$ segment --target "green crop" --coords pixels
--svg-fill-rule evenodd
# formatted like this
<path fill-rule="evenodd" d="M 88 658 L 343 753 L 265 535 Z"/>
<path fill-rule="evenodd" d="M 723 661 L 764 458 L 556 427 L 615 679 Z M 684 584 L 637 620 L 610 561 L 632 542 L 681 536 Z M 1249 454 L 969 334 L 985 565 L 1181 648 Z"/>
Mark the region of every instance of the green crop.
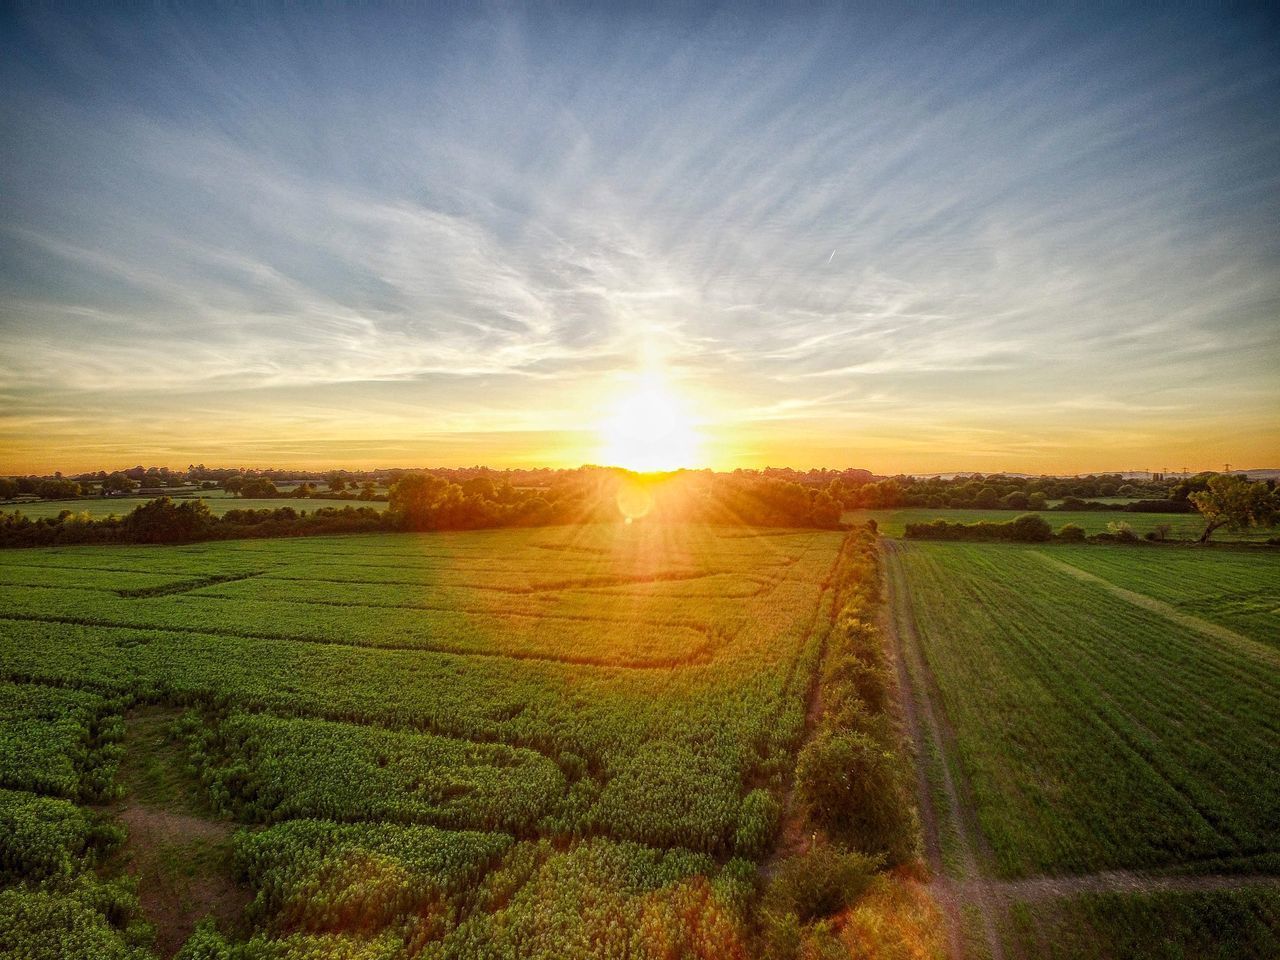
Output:
<path fill-rule="evenodd" d="M 1210 636 L 1063 570 L 1055 557 L 1091 563 L 1095 552 L 1135 553 L 1124 548 L 1028 548 L 996 545 L 922 544 L 900 550 L 910 597 L 926 659 L 955 735 L 958 759 L 975 798 L 979 823 L 1002 875 L 1144 867 L 1255 856 L 1280 848 L 1280 730 L 1280 665 L 1267 648 L 1248 640 Z M 1234 591 L 1238 566 L 1208 560 L 1197 569 L 1204 590 Z M 1152 549 L 1152 563 L 1169 551 Z"/>

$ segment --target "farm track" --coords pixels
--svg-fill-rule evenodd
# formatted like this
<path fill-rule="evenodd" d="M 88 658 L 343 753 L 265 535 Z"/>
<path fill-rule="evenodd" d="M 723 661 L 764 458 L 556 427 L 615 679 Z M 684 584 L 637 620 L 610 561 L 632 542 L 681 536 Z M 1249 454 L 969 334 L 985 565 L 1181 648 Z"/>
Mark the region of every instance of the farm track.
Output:
<path fill-rule="evenodd" d="M 959 773 L 953 773 L 955 742 L 925 659 L 910 600 L 909 586 L 899 553 L 909 547 L 890 538 L 881 539 L 889 600 L 882 610 L 882 621 L 895 662 L 902 700 L 902 716 L 916 752 L 916 781 L 928 863 L 933 877 L 928 887 L 950 922 L 948 941 L 953 960 L 964 960 L 964 919 L 967 911 L 976 911 L 982 929 L 984 955 L 1000 960 L 1006 955 L 996 925 L 997 917 L 1015 903 L 1040 903 L 1087 894 L 1127 894 L 1221 892 L 1260 887 L 1280 890 L 1280 877 L 1273 874 L 1169 874 L 1180 865 L 1165 867 L 1164 872 L 1108 870 L 1085 874 L 1036 876 L 1004 881 L 983 875 L 979 854 L 987 849 L 977 823 L 975 806 Z M 1182 612 L 1168 604 L 1123 588 L 1064 562 L 1037 552 L 1037 557 L 1077 578 L 1104 588 L 1130 603 L 1273 663 L 1277 652 L 1247 637 Z M 956 837 L 962 878 L 947 875 L 943 833 Z M 932 786 L 939 786 L 949 808 L 942 816 L 933 803 Z M 927 756 L 935 756 L 938 784 L 930 784 Z"/>
<path fill-rule="evenodd" d="M 917 775 L 922 821 L 926 824 L 927 852 L 933 879 L 929 885 L 951 922 L 948 939 L 953 960 L 963 960 L 963 910 L 968 906 L 976 907 L 987 952 L 993 960 L 1004 960 L 1002 945 L 995 926 L 994 909 L 983 882 L 968 821 L 974 807 L 971 800 L 962 805 L 961 790 L 951 772 L 947 740 L 949 732 L 940 713 L 937 691 L 925 664 L 906 589 L 905 575 L 897 555 L 900 546 L 891 540 L 882 540 L 887 570 L 886 582 L 890 602 L 884 606 L 884 619 L 897 665 L 904 712 L 918 760 Z M 940 822 L 929 791 L 923 758 L 930 752 L 939 758 L 938 771 L 948 807 L 949 826 L 957 838 L 963 885 L 947 876 L 943 858 Z"/>

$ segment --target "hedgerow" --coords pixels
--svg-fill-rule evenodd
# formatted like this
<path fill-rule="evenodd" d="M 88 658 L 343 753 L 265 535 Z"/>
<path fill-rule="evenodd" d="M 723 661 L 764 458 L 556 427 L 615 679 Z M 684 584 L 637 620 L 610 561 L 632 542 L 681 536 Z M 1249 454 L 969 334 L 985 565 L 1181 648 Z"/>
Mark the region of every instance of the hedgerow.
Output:
<path fill-rule="evenodd" d="M 893 716 L 892 677 L 877 620 L 882 588 L 876 527 L 869 524 L 850 533 L 833 574 L 832 628 L 827 634 L 824 661 L 818 673 L 818 696 L 822 709 L 795 765 L 795 797 L 807 817 L 808 846 L 777 863 L 761 903 L 759 936 L 765 955 L 774 960 L 843 955 L 844 951 L 822 919 L 850 907 L 871 886 L 880 868 L 918 859 L 921 838 L 906 775 L 909 768 Z"/>

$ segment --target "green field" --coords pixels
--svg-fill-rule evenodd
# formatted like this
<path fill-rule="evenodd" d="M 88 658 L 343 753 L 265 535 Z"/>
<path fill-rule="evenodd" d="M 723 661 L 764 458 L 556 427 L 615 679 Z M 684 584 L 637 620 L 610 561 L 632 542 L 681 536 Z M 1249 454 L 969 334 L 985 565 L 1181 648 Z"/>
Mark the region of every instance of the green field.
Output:
<path fill-rule="evenodd" d="M 1169 892 L 1126 894 L 1086 894 L 1070 900 L 1018 905 L 1013 907 L 1002 931 L 1006 955 L 1059 960 L 1232 960 L 1280 956 L 1280 889 L 1248 886 L 1227 892 Z"/>
<path fill-rule="evenodd" d="M 1055 531 L 1068 523 L 1075 524 L 1091 535 L 1108 532 L 1108 523 L 1126 523 L 1140 536 L 1154 530 L 1162 523 L 1171 526 L 1170 538 L 1198 540 L 1204 529 L 1204 522 L 1199 514 L 1161 514 L 1112 511 L 1059 511 L 1047 510 L 1039 512 Z M 1020 515 L 1021 511 L 966 509 L 900 508 L 883 510 L 860 510 L 845 512 L 843 519 L 847 522 L 861 522 L 874 518 L 883 534 L 892 537 L 902 537 L 907 524 L 943 519 L 950 523 L 974 523 L 980 521 L 1005 523 Z M 1213 534 L 1214 541 L 1262 542 L 1280 534 L 1280 528 L 1255 529 L 1232 533 L 1222 528 Z"/>
<path fill-rule="evenodd" d="M 1249 633 L 1217 637 L 1170 620 L 1059 567 L 1063 559 L 1105 567 L 1093 555 L 1113 554 L 1131 585 L 1164 578 L 1165 551 L 1142 553 L 1105 547 L 1039 549 L 985 545 L 915 544 L 898 548 L 923 651 L 954 733 L 960 765 L 972 789 L 980 828 L 990 847 L 991 867 L 1001 876 L 1223 862 L 1280 855 L 1280 794 L 1274 788 L 1280 769 L 1280 654 L 1264 642 L 1274 635 L 1276 615 L 1244 622 L 1215 610 L 1202 611 Z M 1262 602 L 1280 597 L 1280 566 L 1271 555 L 1233 557 L 1231 566 L 1217 566 L 1215 554 L 1200 573 L 1222 593 Z"/>
<path fill-rule="evenodd" d="M 636 524 L 468 533 L 236 541 L 177 547 L 87 547 L 5 551 L 0 557 L 0 763 L 16 817 L 42 793 L 64 804 L 3 851 L 7 868 L 25 876 L 50 863 L 83 863 L 90 847 L 75 804 L 108 795 L 120 760 L 120 714 L 145 701 L 187 711 L 174 750 L 197 774 L 210 809 L 246 825 L 276 825 L 236 842 L 238 869 L 251 890 L 256 933 L 248 956 L 443 956 L 731 956 L 746 927 L 743 914 L 803 727 L 809 687 L 835 599 L 827 585 L 844 533 L 811 531 L 744 536 L 741 529 Z M 25 904 L 0 894 L 0 917 L 63 915 L 88 938 L 120 939 L 93 909 L 94 893 L 61 889 Z M 200 949 L 225 950 L 214 933 L 199 931 Z"/>
<path fill-rule="evenodd" d="M 72 500 L 31 501 L 18 503 L 0 504 L 0 511 L 17 512 L 32 519 L 57 517 L 64 509 L 76 514 L 86 513 L 96 519 L 114 515 L 123 517 L 137 507 L 149 502 L 156 497 L 123 497 L 87 498 Z M 172 498 L 178 501 L 202 499 L 214 515 L 221 516 L 231 510 L 246 509 L 256 510 L 289 507 L 299 511 L 311 511 L 323 507 L 371 507 L 382 512 L 388 507 L 387 501 L 369 501 L 326 499 L 295 499 L 286 497 L 262 499 L 237 498 L 217 490 L 198 496 L 180 496 Z"/>
<path fill-rule="evenodd" d="M 896 542 L 886 548 L 897 633 L 908 660 L 913 700 L 927 720 L 920 756 L 938 826 L 934 830 L 938 869 L 967 885 L 966 943 L 976 956 L 1078 958 L 1273 957 L 1280 933 L 1280 694 L 1280 557 L 1269 551 L 930 543 Z"/>

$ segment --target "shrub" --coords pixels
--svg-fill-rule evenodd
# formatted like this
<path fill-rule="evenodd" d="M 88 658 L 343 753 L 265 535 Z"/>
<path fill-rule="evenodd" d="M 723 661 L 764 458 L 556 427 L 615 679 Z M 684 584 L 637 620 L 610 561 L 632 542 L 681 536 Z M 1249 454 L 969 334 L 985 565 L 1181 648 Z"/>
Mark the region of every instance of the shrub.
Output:
<path fill-rule="evenodd" d="M 1129 543 L 1139 542 L 1139 538 L 1137 534 L 1129 523 L 1125 521 L 1110 521 L 1107 525 L 1108 532 L 1115 541 Z"/>
<path fill-rule="evenodd" d="M 909 859 L 914 849 L 909 799 L 902 782 L 899 759 L 877 740 L 862 732 L 822 733 L 806 745 L 797 760 L 796 787 L 798 798 L 809 810 L 812 819 L 840 839 L 867 853 L 886 855 L 890 862 L 897 863 Z"/>
<path fill-rule="evenodd" d="M 1086 533 L 1084 529 L 1078 525 L 1073 523 L 1067 523 L 1058 532 L 1057 537 L 1061 542 L 1076 543 L 1084 542 L 1086 539 Z"/>
<path fill-rule="evenodd" d="M 1052 530 L 1048 522 L 1036 514 L 1023 514 L 1011 522 L 1010 527 L 1011 539 L 1021 542 L 1045 542 L 1052 539 Z"/>
<path fill-rule="evenodd" d="M 764 910 L 777 916 L 794 915 L 801 923 L 834 914 L 854 903 L 871 884 L 880 865 L 879 858 L 841 851 L 828 843 L 817 843 L 804 853 L 786 858 L 779 863 L 764 900 Z"/>

